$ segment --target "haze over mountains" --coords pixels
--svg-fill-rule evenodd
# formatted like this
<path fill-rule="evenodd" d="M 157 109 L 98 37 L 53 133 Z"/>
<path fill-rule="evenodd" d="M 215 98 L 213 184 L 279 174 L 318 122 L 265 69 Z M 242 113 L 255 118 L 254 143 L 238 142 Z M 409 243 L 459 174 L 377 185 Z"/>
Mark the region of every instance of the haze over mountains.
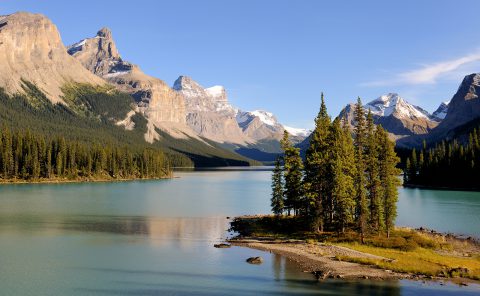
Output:
<path fill-rule="evenodd" d="M 227 90 L 221 85 L 205 87 L 188 76 L 180 76 L 171 86 L 162 80 L 145 74 L 139 66 L 122 58 L 115 44 L 112 33 L 108 28 L 101 28 L 95 36 L 83 39 L 68 47 L 63 46 L 57 27 L 43 15 L 22 12 L 0 17 L 0 85 L 8 94 L 15 95 L 21 93 L 30 95 L 34 86 L 34 92 L 41 92 L 53 105 L 60 104 L 78 116 L 84 116 L 86 121 L 102 118 L 125 130 L 140 133 L 146 143 L 159 143 L 175 152 L 185 153 L 191 157 L 199 151 L 212 158 L 222 155 L 247 161 L 245 157 L 265 161 L 273 160 L 280 151 L 279 142 L 285 129 L 291 134 L 293 141 L 306 148 L 309 131 L 286 126 L 278 122 L 274 114 L 263 110 L 245 111 L 229 103 Z M 431 114 L 420 107 L 411 104 L 396 93 L 388 93 L 364 105 L 371 112 L 376 124 L 381 124 L 401 146 L 410 147 L 418 145 L 424 140 L 433 143 L 444 138 L 455 137 L 459 128 L 467 127 L 480 116 L 480 106 L 477 93 L 480 79 L 478 74 L 467 75 L 450 103 L 444 102 Z M 85 87 L 94 92 L 101 92 L 103 96 L 115 96 L 117 101 L 106 102 L 99 110 L 97 102 L 76 99 L 85 93 Z M 349 125 L 354 126 L 353 104 L 349 104 L 339 114 Z M 120 94 L 129 94 L 125 98 Z"/>

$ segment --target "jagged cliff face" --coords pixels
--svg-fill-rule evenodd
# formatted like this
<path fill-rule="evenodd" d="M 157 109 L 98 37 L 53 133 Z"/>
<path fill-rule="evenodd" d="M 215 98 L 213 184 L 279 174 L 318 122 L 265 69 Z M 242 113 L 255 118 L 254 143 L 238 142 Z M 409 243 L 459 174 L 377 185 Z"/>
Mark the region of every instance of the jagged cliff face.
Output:
<path fill-rule="evenodd" d="M 76 60 L 68 55 L 55 25 L 44 15 L 20 12 L 0 17 L 0 86 L 10 93 L 22 92 L 22 79 L 36 84 L 53 103 L 63 102 L 61 88 L 69 82 L 89 83 L 95 85 L 101 85 L 106 83 L 89 72 Z"/>
<path fill-rule="evenodd" d="M 184 76 L 180 76 L 175 82 L 173 88 L 185 98 L 186 106 L 186 120 L 188 125 L 201 136 L 220 143 L 227 143 L 243 145 L 253 142 L 248 136 L 246 136 L 238 125 L 235 117 L 237 110 L 229 104 L 225 89 L 220 86 L 205 89 L 195 81 L 188 77 Z"/>
<path fill-rule="evenodd" d="M 368 111 L 369 109 L 373 116 L 375 124 L 379 124 L 389 132 L 396 139 L 412 135 L 417 135 L 426 134 L 438 125 L 439 121 L 437 117 L 431 115 L 423 109 L 417 106 L 411 104 L 397 94 L 393 93 L 389 93 L 378 98 L 363 106 Z M 355 104 L 348 104 L 341 112 L 339 117 L 344 118 L 349 125 L 354 126 L 354 114 Z"/>
<path fill-rule="evenodd" d="M 185 105 L 184 98 L 168 86 L 164 81 L 145 74 L 141 71 L 139 67 L 122 59 L 117 49 L 111 33 L 109 29 L 104 28 L 99 31 L 95 37 L 82 40 L 68 48 L 68 53 L 74 57 L 83 64 L 85 68 L 116 86 L 119 90 L 130 93 L 136 100 L 138 107 L 138 111 L 144 114 L 151 123 L 159 127 L 163 127 L 171 123 L 176 123 L 180 126 L 186 122 L 185 115 Z"/>
<path fill-rule="evenodd" d="M 467 123 L 480 117 L 480 100 L 479 96 L 480 92 L 480 73 L 476 73 L 465 76 L 456 93 L 453 97 L 448 105 L 448 110 L 445 115 L 444 119 L 439 126 L 438 129 L 451 129 Z"/>

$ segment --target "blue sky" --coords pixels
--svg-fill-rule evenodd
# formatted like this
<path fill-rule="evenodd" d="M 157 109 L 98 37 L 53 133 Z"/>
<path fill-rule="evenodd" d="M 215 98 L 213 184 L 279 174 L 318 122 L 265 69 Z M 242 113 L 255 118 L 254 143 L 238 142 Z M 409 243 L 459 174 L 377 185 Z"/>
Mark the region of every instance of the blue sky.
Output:
<path fill-rule="evenodd" d="M 124 59 L 139 65 L 148 74 L 161 78 L 171 85 L 179 75 L 188 75 L 206 87 L 219 84 L 225 86 L 233 104 L 245 110 L 262 109 L 274 112 L 282 123 L 293 126 L 311 128 L 318 110 L 320 93 L 324 91 L 330 115 L 337 115 L 343 106 L 360 96 L 366 102 L 388 92 L 397 92 L 409 101 L 432 111 L 443 101 L 451 98 L 465 74 L 480 72 L 479 1 L 386 1 L 269 1 L 265 0 L 239 1 L 141 1 L 74 1 L 2 0 L 0 4 L 0 14 L 6 14 L 21 10 L 46 14 L 57 26 L 66 45 L 93 35 L 103 26 L 111 28 L 119 50 Z"/>

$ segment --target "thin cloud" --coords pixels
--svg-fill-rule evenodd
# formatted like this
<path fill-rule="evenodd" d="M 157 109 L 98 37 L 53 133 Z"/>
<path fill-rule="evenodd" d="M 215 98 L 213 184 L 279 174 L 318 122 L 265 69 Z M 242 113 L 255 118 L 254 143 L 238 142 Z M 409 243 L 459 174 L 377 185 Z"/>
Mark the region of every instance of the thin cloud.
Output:
<path fill-rule="evenodd" d="M 392 79 L 367 82 L 360 85 L 364 86 L 376 86 L 399 85 L 411 85 L 434 84 L 441 78 L 453 73 L 462 67 L 480 61 L 480 52 L 478 52 L 458 58 L 429 65 L 426 65 L 421 68 L 397 74 Z"/>

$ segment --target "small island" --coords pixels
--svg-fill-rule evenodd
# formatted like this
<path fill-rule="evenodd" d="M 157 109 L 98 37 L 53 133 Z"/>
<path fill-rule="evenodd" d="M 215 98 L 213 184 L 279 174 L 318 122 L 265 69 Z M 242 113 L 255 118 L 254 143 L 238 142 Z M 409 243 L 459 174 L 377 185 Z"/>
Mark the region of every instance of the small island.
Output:
<path fill-rule="evenodd" d="M 480 243 L 473 238 L 462 238 L 425 229 L 413 229 L 396 227 L 394 223 L 397 213 L 398 190 L 400 170 L 396 167 L 400 161 L 395 152 L 394 143 L 382 127 L 373 125 L 371 112 L 366 113 L 359 98 L 355 111 L 355 126 L 352 131 L 345 120 L 337 118 L 332 122 L 328 116 L 322 94 L 320 111 L 315 121 L 316 126 L 311 136 L 310 143 L 303 162 L 298 148 L 291 145 L 287 131 L 282 141 L 283 157 L 277 159 L 272 176 L 272 187 L 271 206 L 273 215 L 242 216 L 232 219 L 231 230 L 239 235 L 229 240 L 231 244 L 267 251 L 282 255 L 299 263 L 304 271 L 313 273 L 317 278 L 376 279 L 456 279 L 459 284 L 467 285 L 469 281 L 480 281 Z"/>

